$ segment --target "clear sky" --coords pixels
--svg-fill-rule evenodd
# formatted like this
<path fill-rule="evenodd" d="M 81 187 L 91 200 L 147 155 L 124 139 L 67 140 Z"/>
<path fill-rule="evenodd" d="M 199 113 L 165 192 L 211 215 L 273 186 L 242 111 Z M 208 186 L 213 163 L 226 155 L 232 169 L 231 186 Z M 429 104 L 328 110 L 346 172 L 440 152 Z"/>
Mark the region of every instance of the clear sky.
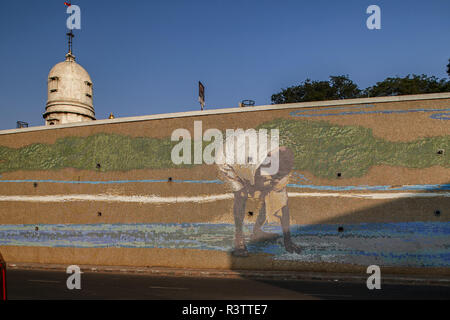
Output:
<path fill-rule="evenodd" d="M 257 105 L 269 104 L 272 94 L 306 79 L 325 80 L 331 75 L 348 74 L 362 89 L 389 76 L 404 76 L 410 73 L 434 75 L 440 78 L 446 77 L 445 67 L 450 57 L 450 0 L 329 0 L 290 1 L 284 0 L 207 0 L 161 1 L 73 0 L 81 9 L 81 30 L 75 30 L 74 51 L 78 61 L 90 74 L 94 84 L 94 103 L 97 119 L 107 118 L 110 112 L 119 117 L 198 110 L 198 80 L 206 85 L 206 109 L 236 107 L 241 99 L 254 99 Z M 17 120 L 27 121 L 33 126 L 45 124 L 42 117 L 47 97 L 47 75 L 53 65 L 63 60 L 67 50 L 66 35 L 66 7 L 63 0 L 28 1 L 0 0 L 0 129 L 14 128 Z M 366 26 L 366 9 L 371 3 L 381 7 L 381 30 L 368 30 Z"/>

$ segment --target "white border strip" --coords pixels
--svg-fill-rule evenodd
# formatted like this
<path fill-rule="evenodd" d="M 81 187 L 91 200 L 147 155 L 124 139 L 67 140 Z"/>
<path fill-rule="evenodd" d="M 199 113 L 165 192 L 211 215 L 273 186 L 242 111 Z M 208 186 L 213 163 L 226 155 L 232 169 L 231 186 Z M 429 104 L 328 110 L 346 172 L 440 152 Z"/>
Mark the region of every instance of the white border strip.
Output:
<path fill-rule="evenodd" d="M 84 194 L 62 195 L 31 196 L 23 195 L 0 196 L 0 202 L 40 202 L 44 203 L 67 202 L 87 201 L 106 202 L 135 203 L 151 203 L 155 204 L 182 203 L 207 203 L 216 201 L 233 199 L 234 195 L 230 193 L 226 194 L 199 196 L 185 197 L 162 197 L 154 195 L 146 196 L 129 196 L 102 194 L 96 195 Z M 368 193 L 364 194 L 352 193 L 288 193 L 289 198 L 301 198 L 316 197 L 320 198 L 327 197 L 364 199 L 377 200 L 411 198 L 423 198 L 446 197 L 450 197 L 450 192 L 444 193 Z"/>
<path fill-rule="evenodd" d="M 389 102 L 413 101 L 420 100 L 450 99 L 450 93 L 434 93 L 432 94 L 408 95 L 381 97 L 320 101 L 285 104 L 267 105 L 252 107 L 215 109 L 202 111 L 195 111 L 171 113 L 133 117 L 127 117 L 112 119 L 98 120 L 78 123 L 74 123 L 50 126 L 41 126 L 17 129 L 5 130 L 0 130 L 0 135 L 28 132 L 34 131 L 49 130 L 96 125 L 114 124 L 130 122 L 187 117 L 236 113 L 260 111 L 279 110 L 297 108 L 324 107 L 334 106 L 351 105 Z"/>
<path fill-rule="evenodd" d="M 212 202 L 220 200 L 224 200 L 233 199 L 233 194 L 226 194 L 202 196 L 184 197 L 162 197 L 153 195 L 147 196 L 126 196 L 102 194 L 97 195 L 83 194 L 75 194 L 71 195 L 58 195 L 36 196 L 17 195 L 13 196 L 0 196 L 0 201 L 23 202 L 63 202 L 86 201 L 111 202 L 138 203 L 187 203 L 192 202 L 201 203 Z"/>
<path fill-rule="evenodd" d="M 354 193 L 288 193 L 288 196 L 292 198 L 297 197 L 326 197 L 349 198 L 369 199 L 376 200 L 391 199 L 412 198 L 422 198 L 445 197 L 450 197 L 450 192 L 441 193 L 366 193 L 362 194 Z"/>

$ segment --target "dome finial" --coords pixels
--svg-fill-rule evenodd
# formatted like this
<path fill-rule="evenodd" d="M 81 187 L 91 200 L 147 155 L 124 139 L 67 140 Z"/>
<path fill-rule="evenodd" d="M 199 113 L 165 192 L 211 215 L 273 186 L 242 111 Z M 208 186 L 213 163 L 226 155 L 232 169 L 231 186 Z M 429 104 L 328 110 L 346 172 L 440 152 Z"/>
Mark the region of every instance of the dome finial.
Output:
<path fill-rule="evenodd" d="M 66 57 L 66 60 L 64 61 L 68 61 L 70 62 L 75 61 L 75 56 L 70 52 L 68 52 L 65 57 Z"/>
<path fill-rule="evenodd" d="M 66 34 L 68 37 L 68 54 L 72 55 L 72 50 L 73 38 L 76 36 L 73 34 L 73 30 L 69 30 L 71 31 Z"/>

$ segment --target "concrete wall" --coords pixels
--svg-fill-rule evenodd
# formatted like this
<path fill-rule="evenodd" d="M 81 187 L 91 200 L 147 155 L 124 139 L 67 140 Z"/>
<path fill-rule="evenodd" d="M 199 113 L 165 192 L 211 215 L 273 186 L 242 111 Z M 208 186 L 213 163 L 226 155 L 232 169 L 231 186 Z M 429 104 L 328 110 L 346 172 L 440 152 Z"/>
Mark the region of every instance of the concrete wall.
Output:
<path fill-rule="evenodd" d="M 95 121 L 88 123 L 0 131 L 0 250 L 7 261 L 48 263 L 281 270 L 360 271 L 373 263 L 395 272 L 449 273 L 450 268 L 450 93 L 425 95 L 319 102 L 217 110 Z M 271 214 L 263 229 L 275 235 L 258 238 L 249 238 L 262 205 L 256 194 L 246 202 L 244 231 L 248 257 L 233 255 L 235 228 L 233 209 L 236 196 L 219 174 L 219 168 L 213 164 L 175 165 L 171 160 L 171 152 L 175 144 L 170 138 L 174 129 L 185 128 L 194 136 L 194 121 L 201 121 L 203 132 L 209 129 L 280 129 L 280 144 L 293 151 L 294 161 L 287 186 L 292 242 L 301 248 L 301 252 L 288 252 L 285 247 L 279 220 Z"/>

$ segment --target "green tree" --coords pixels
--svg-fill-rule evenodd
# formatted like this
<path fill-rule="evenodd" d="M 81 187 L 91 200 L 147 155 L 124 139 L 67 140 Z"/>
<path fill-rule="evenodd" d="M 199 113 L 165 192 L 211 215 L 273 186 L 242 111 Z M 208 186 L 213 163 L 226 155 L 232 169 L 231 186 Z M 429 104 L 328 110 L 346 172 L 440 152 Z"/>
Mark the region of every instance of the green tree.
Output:
<path fill-rule="evenodd" d="M 450 92 L 450 81 L 432 76 L 411 74 L 404 77 L 389 77 L 373 86 L 360 90 L 357 85 L 347 75 L 335 76 L 330 76 L 330 81 L 313 81 L 307 79 L 299 85 L 283 89 L 278 93 L 272 95 L 271 99 L 273 104 L 279 104 L 300 102 L 345 99 L 364 97 L 373 97 L 431 93 Z M 450 77 L 450 59 L 447 68 Z"/>
<path fill-rule="evenodd" d="M 449 76 L 450 78 L 450 60 L 449 58 L 449 62 L 447 66 L 447 73 Z"/>
<path fill-rule="evenodd" d="M 330 81 L 313 81 L 307 79 L 299 85 L 287 88 L 278 93 L 272 95 L 271 99 L 273 104 L 293 103 L 298 102 L 327 100 L 344 99 L 356 98 L 360 96 L 361 91 L 353 81 L 349 79 L 348 75 L 341 75 L 339 76 L 330 76 Z"/>
<path fill-rule="evenodd" d="M 387 96 L 391 96 L 413 94 L 436 93 L 450 91 L 450 82 L 448 82 L 444 79 L 440 79 L 433 76 L 429 77 L 423 74 L 421 75 L 412 74 L 402 78 L 400 77 L 389 77 L 382 81 L 375 84 L 374 86 L 366 88 L 363 95 L 372 97 Z"/>

